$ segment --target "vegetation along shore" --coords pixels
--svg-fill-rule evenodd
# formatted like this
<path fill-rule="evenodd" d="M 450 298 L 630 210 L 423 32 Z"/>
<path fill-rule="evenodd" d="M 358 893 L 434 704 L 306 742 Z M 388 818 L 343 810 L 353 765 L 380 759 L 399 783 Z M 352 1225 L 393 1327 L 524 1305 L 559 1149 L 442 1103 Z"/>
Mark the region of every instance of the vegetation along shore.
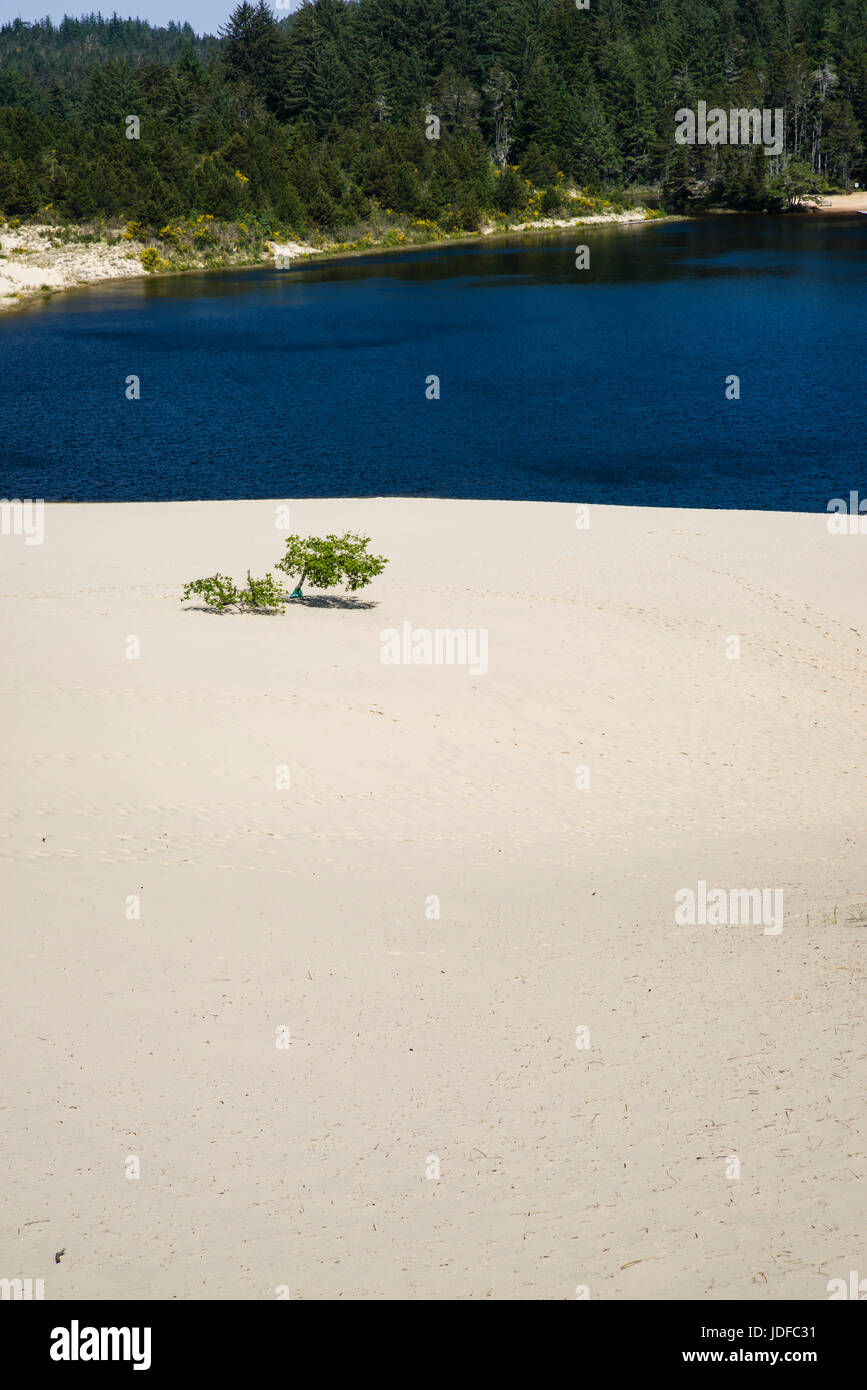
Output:
<path fill-rule="evenodd" d="M 795 6 L 666 0 L 649 10 L 642 0 L 579 11 L 571 0 L 314 0 L 286 17 L 262 0 L 243 0 L 217 35 L 198 36 L 190 25 L 90 16 L 0 26 L 0 306 L 94 280 L 425 244 L 451 238 L 715 209 L 784 212 L 863 188 L 867 121 L 867 13 L 857 1 L 802 0 Z M 681 145 L 674 138 L 676 111 L 701 104 L 782 111 L 781 153 L 771 157 L 759 146 Z"/>

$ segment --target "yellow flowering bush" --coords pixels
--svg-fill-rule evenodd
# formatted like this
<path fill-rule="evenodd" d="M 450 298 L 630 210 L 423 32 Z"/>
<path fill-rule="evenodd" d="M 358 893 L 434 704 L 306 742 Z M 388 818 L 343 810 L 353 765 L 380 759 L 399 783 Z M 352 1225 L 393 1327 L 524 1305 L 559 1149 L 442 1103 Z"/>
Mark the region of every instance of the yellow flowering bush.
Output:
<path fill-rule="evenodd" d="M 141 253 L 141 262 L 145 270 L 149 273 L 155 273 L 170 269 L 170 263 L 159 255 L 158 251 L 154 248 L 148 248 Z"/>

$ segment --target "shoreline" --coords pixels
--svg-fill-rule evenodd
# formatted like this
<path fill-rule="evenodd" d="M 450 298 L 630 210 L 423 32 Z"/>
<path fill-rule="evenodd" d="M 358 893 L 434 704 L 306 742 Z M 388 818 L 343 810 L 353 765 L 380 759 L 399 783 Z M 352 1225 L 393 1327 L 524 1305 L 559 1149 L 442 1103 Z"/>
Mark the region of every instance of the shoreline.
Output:
<path fill-rule="evenodd" d="M 148 272 L 140 262 L 147 245 L 132 238 L 123 247 L 103 240 L 62 243 L 62 248 L 40 246 L 43 235 L 55 235 L 72 229 L 34 223 L 18 228 L 0 227 L 0 315 L 34 307 L 59 295 L 131 279 L 147 280 L 236 269 L 253 270 L 273 266 L 279 253 L 287 254 L 300 265 L 324 264 L 395 252 L 427 251 L 449 245 L 467 246 L 508 239 L 515 236 L 528 237 L 581 227 L 640 226 L 691 220 L 691 214 L 659 213 L 640 205 L 634 209 L 616 213 L 591 214 L 567 218 L 545 218 L 502 226 L 487 223 L 477 232 L 395 244 L 345 247 L 338 243 L 324 247 L 298 242 L 267 242 L 270 250 L 256 258 L 228 258 L 222 263 Z M 828 195 L 823 204 L 782 214 L 749 213 L 753 216 L 806 216 L 825 213 L 834 215 L 867 212 L 867 190 L 847 195 Z M 745 215 L 734 209 L 710 209 L 696 215 L 709 216 Z M 28 267 L 38 272 L 32 275 L 22 274 Z M 31 262 L 30 255 L 42 258 Z"/>
<path fill-rule="evenodd" d="M 424 251 L 448 245 L 470 245 L 512 236 L 555 231 L 582 226 L 640 225 L 685 220 L 679 215 L 660 215 L 643 208 L 608 214 L 593 214 L 567 219 L 544 219 L 501 227 L 489 223 L 478 232 L 423 240 L 343 248 L 339 243 L 321 248 L 309 243 L 268 241 L 269 250 L 256 258 L 227 258 L 221 265 L 206 264 L 148 272 L 141 263 L 142 253 L 148 249 L 145 244 L 132 238 L 122 248 L 103 239 L 99 241 L 64 242 L 62 251 L 40 245 L 41 238 L 71 229 L 35 223 L 18 228 L 0 227 L 0 314 L 30 308 L 63 294 L 130 279 L 162 281 L 174 276 L 234 270 L 272 269 L 281 252 L 300 264 L 330 263 L 371 255 Z M 39 256 L 36 261 L 12 261 L 11 256 Z M 20 273 L 29 268 L 39 272 L 33 276 Z"/>
<path fill-rule="evenodd" d="M 499 497 L 454 497 L 448 494 L 436 494 L 371 493 L 354 496 L 340 495 L 324 497 L 282 499 L 246 497 L 168 499 L 164 498 L 99 499 L 51 498 L 18 499 L 23 503 L 30 501 L 46 507 L 164 507 L 168 508 L 210 506 L 277 506 L 286 503 L 332 504 L 350 507 L 354 504 L 386 503 L 392 501 L 411 504 L 463 504 L 496 507 L 557 507 L 579 505 L 555 500 Z M 593 502 L 584 504 L 588 507 L 618 509 L 627 512 L 643 511 L 654 512 L 695 513 L 699 515 L 743 517 L 778 517 L 782 516 L 821 517 L 827 522 L 830 513 L 826 510 L 815 511 L 734 507 L 698 507 L 691 505 L 680 507 L 672 503 L 654 505 L 645 503 Z"/>

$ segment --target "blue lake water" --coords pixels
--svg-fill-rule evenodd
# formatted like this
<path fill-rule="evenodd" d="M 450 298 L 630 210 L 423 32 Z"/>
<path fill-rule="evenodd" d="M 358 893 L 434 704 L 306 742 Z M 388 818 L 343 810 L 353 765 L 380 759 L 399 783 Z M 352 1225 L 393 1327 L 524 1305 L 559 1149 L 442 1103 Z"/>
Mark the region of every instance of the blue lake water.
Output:
<path fill-rule="evenodd" d="M 402 494 L 732 508 L 824 511 L 830 498 L 865 486 L 864 348 L 867 329 L 867 217 L 816 215 L 800 217 L 723 216 L 679 223 L 573 230 L 555 235 L 374 256 L 296 268 L 195 274 L 92 288 L 0 319 L 0 496 L 85 500 L 138 500 Z M 590 246 L 590 269 L 575 269 L 576 244 Z M 126 400 L 126 377 L 140 377 L 141 400 Z M 740 377 L 740 400 L 725 399 L 726 377 Z M 426 399 L 426 379 L 440 377 L 440 400 Z"/>

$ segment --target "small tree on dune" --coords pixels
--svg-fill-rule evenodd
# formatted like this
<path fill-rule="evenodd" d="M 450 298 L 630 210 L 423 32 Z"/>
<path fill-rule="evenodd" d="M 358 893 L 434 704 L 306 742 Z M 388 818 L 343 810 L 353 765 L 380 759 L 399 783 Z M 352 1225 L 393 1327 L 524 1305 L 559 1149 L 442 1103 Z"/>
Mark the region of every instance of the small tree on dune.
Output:
<path fill-rule="evenodd" d="M 291 536 L 286 539 L 286 555 L 274 566 L 295 580 L 295 588 L 291 597 L 303 597 L 302 587 L 305 581 L 318 588 L 331 588 L 343 583 L 348 591 L 354 592 L 368 584 L 383 571 L 388 562 L 385 557 L 366 553 L 370 539 L 350 532 L 339 537 L 331 534 L 323 538 Z"/>
<path fill-rule="evenodd" d="M 223 613 L 233 608 L 250 612 L 284 612 L 283 605 L 288 598 L 304 598 L 302 586 L 306 580 L 318 588 L 329 588 L 344 582 L 346 589 L 353 592 L 365 586 L 383 571 L 388 562 L 385 557 L 366 553 L 370 538 L 351 533 L 341 536 L 329 535 L 323 538 L 291 536 L 286 540 L 286 555 L 274 567 L 292 577 L 296 586 L 290 595 L 269 572 L 261 579 L 253 578 L 248 570 L 246 586 L 239 589 L 230 577 L 220 574 L 191 581 L 185 585 L 182 601 L 198 595 L 209 609 Z"/>
<path fill-rule="evenodd" d="M 200 597 L 208 608 L 222 613 L 236 606 L 240 611 L 261 612 L 284 612 L 283 604 L 289 596 L 269 572 L 262 578 L 253 578 L 248 570 L 246 586 L 238 589 L 231 578 L 220 574 L 192 581 L 185 585 L 182 602 L 195 595 Z"/>

